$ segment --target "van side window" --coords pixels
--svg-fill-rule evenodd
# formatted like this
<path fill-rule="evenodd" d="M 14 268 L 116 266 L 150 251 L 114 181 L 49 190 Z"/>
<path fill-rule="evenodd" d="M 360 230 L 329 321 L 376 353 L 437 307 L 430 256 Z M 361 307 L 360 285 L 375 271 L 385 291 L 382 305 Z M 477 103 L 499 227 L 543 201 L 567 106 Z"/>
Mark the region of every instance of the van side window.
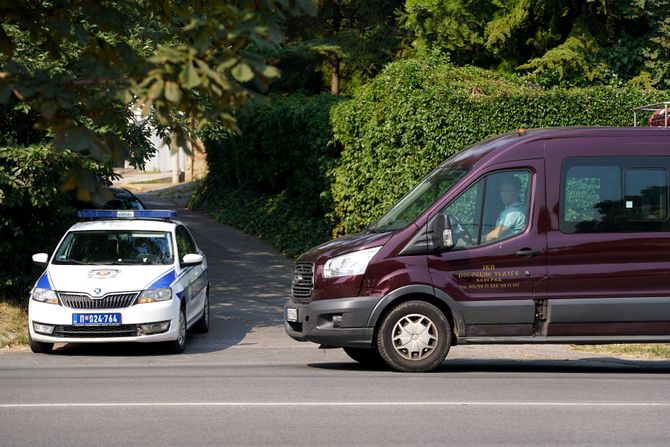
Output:
<path fill-rule="evenodd" d="M 668 187 L 666 170 L 661 169 L 648 169 L 634 168 L 625 171 L 625 186 L 624 211 L 626 219 L 643 221 L 664 220 L 668 217 L 667 201 Z"/>
<path fill-rule="evenodd" d="M 562 166 L 560 217 L 559 222 L 561 233 L 572 233 L 659 231 L 668 229 L 668 191 L 667 170 L 662 168 L 637 167 L 633 165 L 657 166 L 658 159 L 645 160 L 637 157 L 615 157 L 609 158 L 576 157 L 567 159 Z"/>
<path fill-rule="evenodd" d="M 455 240 L 455 249 L 475 247 L 509 238 L 524 231 L 528 225 L 531 172 L 524 170 L 515 170 L 490 174 L 478 180 L 440 212 L 449 216 Z"/>

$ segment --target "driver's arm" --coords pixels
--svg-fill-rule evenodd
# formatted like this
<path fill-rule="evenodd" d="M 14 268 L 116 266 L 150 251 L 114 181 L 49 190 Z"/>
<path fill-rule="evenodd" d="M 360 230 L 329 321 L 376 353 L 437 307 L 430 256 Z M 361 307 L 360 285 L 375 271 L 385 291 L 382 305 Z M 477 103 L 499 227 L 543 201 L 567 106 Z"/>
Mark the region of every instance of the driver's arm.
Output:
<path fill-rule="evenodd" d="M 498 224 L 493 230 L 486 234 L 485 239 L 486 242 L 495 240 L 499 238 L 508 231 L 508 229 L 505 225 L 501 224 Z"/>

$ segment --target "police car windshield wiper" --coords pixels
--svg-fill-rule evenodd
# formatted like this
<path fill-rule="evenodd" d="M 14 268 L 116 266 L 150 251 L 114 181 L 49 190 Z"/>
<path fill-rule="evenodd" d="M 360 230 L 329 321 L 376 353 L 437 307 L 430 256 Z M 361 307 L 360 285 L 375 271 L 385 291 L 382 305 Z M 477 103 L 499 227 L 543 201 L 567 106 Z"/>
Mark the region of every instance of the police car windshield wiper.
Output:
<path fill-rule="evenodd" d="M 85 265 L 90 263 L 79 260 L 73 259 L 60 259 L 56 261 L 58 262 L 56 263 L 63 264 L 72 264 Z"/>

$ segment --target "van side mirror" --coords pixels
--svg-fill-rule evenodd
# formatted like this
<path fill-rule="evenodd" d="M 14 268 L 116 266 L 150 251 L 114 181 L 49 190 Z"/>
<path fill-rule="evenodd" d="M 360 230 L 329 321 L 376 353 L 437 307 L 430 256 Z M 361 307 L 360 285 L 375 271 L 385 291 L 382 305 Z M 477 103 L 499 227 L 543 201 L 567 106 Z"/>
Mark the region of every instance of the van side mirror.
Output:
<path fill-rule="evenodd" d="M 185 254 L 180 263 L 181 266 L 184 267 L 200 265 L 203 261 L 204 259 L 202 255 L 196 254 Z"/>
<path fill-rule="evenodd" d="M 49 257 L 47 253 L 37 253 L 32 256 L 32 260 L 35 264 L 42 265 L 47 265 L 48 263 L 48 259 Z"/>
<path fill-rule="evenodd" d="M 439 251 L 445 251 L 451 249 L 454 245 L 453 234 L 450 219 L 448 215 L 438 214 L 432 224 L 432 242 L 435 249 Z"/>

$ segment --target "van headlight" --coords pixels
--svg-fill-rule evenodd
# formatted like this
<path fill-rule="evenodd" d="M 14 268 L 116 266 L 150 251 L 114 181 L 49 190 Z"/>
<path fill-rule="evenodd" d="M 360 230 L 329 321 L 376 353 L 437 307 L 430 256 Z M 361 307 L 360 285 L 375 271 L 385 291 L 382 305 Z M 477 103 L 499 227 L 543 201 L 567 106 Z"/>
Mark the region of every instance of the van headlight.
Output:
<path fill-rule="evenodd" d="M 323 275 L 326 279 L 330 278 L 361 275 L 364 274 L 367 267 L 370 261 L 381 248 L 381 246 L 345 254 L 331 259 L 330 259 L 324 264 Z"/>
<path fill-rule="evenodd" d="M 172 293 L 171 289 L 167 288 L 161 289 L 151 289 L 142 291 L 137 301 L 138 304 L 157 302 L 162 301 L 166 301 L 172 299 Z"/>
<path fill-rule="evenodd" d="M 56 293 L 54 290 L 38 288 L 34 288 L 31 295 L 33 300 L 40 302 L 52 304 L 59 304 L 58 298 Z"/>

